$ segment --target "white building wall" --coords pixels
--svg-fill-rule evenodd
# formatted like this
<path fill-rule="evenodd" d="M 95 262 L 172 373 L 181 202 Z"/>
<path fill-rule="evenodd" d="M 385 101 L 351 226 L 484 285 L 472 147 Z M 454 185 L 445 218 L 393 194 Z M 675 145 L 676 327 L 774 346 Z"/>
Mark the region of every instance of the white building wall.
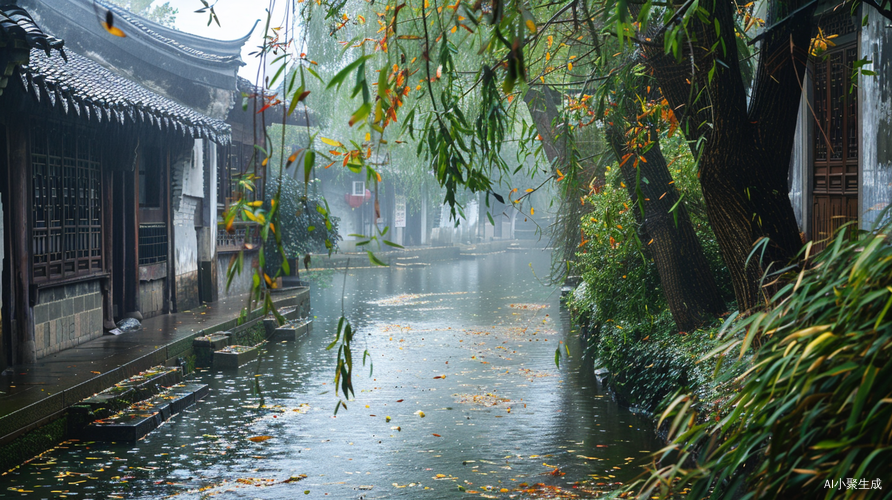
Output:
<path fill-rule="evenodd" d="M 861 188 L 860 197 L 861 229 L 871 229 L 878 220 L 881 210 L 887 207 L 892 199 L 892 34 L 886 26 L 890 22 L 865 5 L 868 12 L 869 23 L 862 28 L 860 43 L 860 56 L 873 62 L 864 68 L 877 72 L 876 76 L 860 76 L 859 101 L 862 127 L 860 144 L 861 158 Z"/>

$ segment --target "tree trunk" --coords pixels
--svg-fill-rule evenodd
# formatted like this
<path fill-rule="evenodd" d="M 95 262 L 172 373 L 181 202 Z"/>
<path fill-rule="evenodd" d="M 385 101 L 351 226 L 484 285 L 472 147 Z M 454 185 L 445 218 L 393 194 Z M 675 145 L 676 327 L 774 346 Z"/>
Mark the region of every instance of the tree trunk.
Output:
<path fill-rule="evenodd" d="M 711 224 L 732 279 L 739 308 L 746 311 L 762 302 L 765 296 L 760 282 L 765 271 L 784 265 L 796 257 L 802 245 L 786 182 L 794 136 L 794 127 L 801 95 L 801 82 L 804 75 L 813 5 L 788 18 L 782 26 L 768 32 L 763 41 L 753 96 L 747 110 L 746 91 L 741 75 L 733 22 L 733 5 L 727 0 L 709 0 L 699 6 L 709 12 L 704 21 L 693 15 L 688 26 L 689 37 L 682 42 L 682 56 L 680 60 L 664 53 L 662 39 L 641 48 L 650 68 L 670 106 L 674 111 L 699 163 L 701 184 Z M 782 13 L 776 1 L 770 18 L 779 19 L 799 7 L 800 2 L 794 2 Z M 747 263 L 756 243 L 763 238 L 770 238 L 760 264 L 761 250 Z"/>
<path fill-rule="evenodd" d="M 678 329 L 682 331 L 694 329 L 725 311 L 725 306 L 684 204 L 679 202 L 678 193 L 659 145 L 659 140 L 654 130 L 652 146 L 641 156 L 647 161 L 635 162 L 631 158 L 623 163 L 623 157 L 630 152 L 623 140 L 623 133 L 615 127 L 607 128 L 607 137 L 616 155 L 632 203 L 630 209 L 634 211 L 646 234 L 644 244 L 654 260 L 668 306 Z M 642 218 L 640 194 L 643 198 L 644 213 Z"/>
<path fill-rule="evenodd" d="M 647 161 L 636 165 L 628 160 L 621 169 L 636 215 L 640 214 L 637 189 L 641 189 L 645 214 L 639 220 L 648 236 L 644 243 L 653 240 L 646 248 L 654 259 L 668 305 L 679 330 L 691 330 L 725 311 L 725 306 L 684 205 L 680 204 L 670 213 L 679 199 L 677 191 L 670 183 L 672 179 L 659 145 L 657 140 L 643 156 Z M 563 166 L 568 159 L 567 144 L 572 144 L 571 138 L 563 138 L 556 132 L 560 94 L 549 87 L 540 87 L 545 91 L 531 89 L 524 96 L 543 142 L 543 148 L 553 165 Z M 607 140 L 620 163 L 626 151 L 622 131 L 608 128 Z M 578 234 L 580 214 L 576 214 L 572 235 Z M 648 182 L 638 182 L 638 174 Z M 572 250 L 576 248 L 575 241 L 570 241 Z"/>

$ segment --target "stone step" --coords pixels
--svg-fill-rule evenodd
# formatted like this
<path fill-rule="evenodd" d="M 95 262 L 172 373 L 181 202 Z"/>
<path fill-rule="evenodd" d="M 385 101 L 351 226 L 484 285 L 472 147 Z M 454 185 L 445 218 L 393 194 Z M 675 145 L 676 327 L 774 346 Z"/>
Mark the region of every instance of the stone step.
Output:
<path fill-rule="evenodd" d="M 124 410 L 104 419 L 97 420 L 86 426 L 80 434 L 82 439 L 95 441 L 118 442 L 135 442 L 145 436 L 150 432 L 158 427 L 165 421 L 207 396 L 209 389 L 206 384 L 190 383 L 183 383 L 171 387 L 167 390 L 147 400 L 131 406 Z"/>
<path fill-rule="evenodd" d="M 300 320 L 296 320 L 285 324 L 275 330 L 270 338 L 270 341 L 294 341 L 300 338 L 312 329 L 312 319 L 307 318 Z"/>
<path fill-rule="evenodd" d="M 412 268 L 427 267 L 431 265 L 430 263 L 418 262 L 397 262 L 393 265 L 398 268 Z"/>
<path fill-rule="evenodd" d="M 257 359 L 259 349 L 262 343 L 252 347 L 248 346 L 232 345 L 213 353 L 212 367 L 215 369 L 225 369 L 230 370 L 237 369 L 241 366 Z"/>
<path fill-rule="evenodd" d="M 134 403 L 145 400 L 161 392 L 163 387 L 170 387 L 183 381 L 183 375 L 181 369 L 177 367 L 158 366 L 117 383 L 116 385 L 82 401 L 77 405 L 73 406 L 70 412 L 76 414 L 90 414 L 95 417 L 101 418 L 121 410 Z"/>

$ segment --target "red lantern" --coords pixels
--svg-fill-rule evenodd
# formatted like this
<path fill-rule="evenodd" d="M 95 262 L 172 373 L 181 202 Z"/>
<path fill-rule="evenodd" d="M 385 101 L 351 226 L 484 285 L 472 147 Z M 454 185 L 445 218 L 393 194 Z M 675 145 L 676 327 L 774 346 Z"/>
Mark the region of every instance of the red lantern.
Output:
<path fill-rule="evenodd" d="M 372 196 L 370 190 L 366 189 L 365 190 L 364 196 L 355 196 L 350 193 L 345 193 L 345 202 L 351 207 L 355 209 L 362 205 L 366 201 L 370 200 Z"/>

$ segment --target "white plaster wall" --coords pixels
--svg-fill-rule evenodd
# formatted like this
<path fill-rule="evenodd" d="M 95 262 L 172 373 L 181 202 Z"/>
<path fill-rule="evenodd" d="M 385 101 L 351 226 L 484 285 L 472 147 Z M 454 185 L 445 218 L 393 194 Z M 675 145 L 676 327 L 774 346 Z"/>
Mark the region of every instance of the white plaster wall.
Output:
<path fill-rule="evenodd" d="M 888 21 L 871 10 L 868 25 L 862 28 L 860 45 L 861 57 L 873 61 L 872 65 L 864 67 L 878 73 L 875 77 L 860 77 L 859 101 L 861 116 L 861 189 L 860 204 L 862 229 L 870 229 L 876 223 L 881 210 L 889 205 L 892 200 L 892 34 L 886 27 Z"/>
<path fill-rule="evenodd" d="M 183 196 L 178 210 L 175 211 L 173 219 L 175 244 L 175 271 L 177 275 L 198 271 L 198 249 L 197 234 L 194 225 L 195 212 L 198 200 L 194 197 L 188 196 Z"/>
<path fill-rule="evenodd" d="M 807 211 L 804 206 L 803 185 L 802 181 L 805 176 L 804 174 L 807 170 L 807 159 L 804 153 L 805 145 L 809 143 L 803 135 L 803 124 L 808 122 L 808 116 L 803 113 L 806 106 L 806 102 L 807 96 L 804 94 L 801 101 L 796 128 L 790 167 L 788 178 L 789 192 L 789 196 L 800 232 L 804 232 L 805 228 L 803 219 L 804 215 Z"/>
<path fill-rule="evenodd" d="M 204 170 L 205 163 L 204 158 L 203 143 L 203 139 L 196 139 L 193 144 L 191 160 L 183 172 L 182 185 L 182 194 L 199 198 L 204 197 Z"/>
<path fill-rule="evenodd" d="M 204 159 L 204 175 L 207 180 L 206 187 L 208 188 L 203 190 L 204 198 L 204 210 L 205 214 L 202 214 L 203 223 L 202 236 L 199 248 L 199 258 L 203 261 L 210 261 L 214 258 L 216 250 L 217 224 L 216 220 L 217 192 L 217 149 L 214 144 L 210 144 L 208 149 L 209 153 L 209 157 Z"/>

